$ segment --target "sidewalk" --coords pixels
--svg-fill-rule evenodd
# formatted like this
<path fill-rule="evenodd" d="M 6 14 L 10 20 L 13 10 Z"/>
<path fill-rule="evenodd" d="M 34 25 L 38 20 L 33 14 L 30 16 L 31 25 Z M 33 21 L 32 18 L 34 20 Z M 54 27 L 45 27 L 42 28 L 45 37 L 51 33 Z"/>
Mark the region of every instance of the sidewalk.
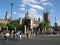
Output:
<path fill-rule="evenodd" d="M 50 34 L 48 35 L 42 35 L 45 36 L 59 36 L 60 34 Z"/>
<path fill-rule="evenodd" d="M 60 36 L 60 34 L 51 34 L 47 35 L 43 34 L 45 35 L 39 35 L 42 36 Z M 24 34 L 23 33 L 22 37 L 26 38 L 26 35 Z M 32 34 L 31 37 L 34 37 Z M 37 36 L 36 34 L 35 36 Z"/>

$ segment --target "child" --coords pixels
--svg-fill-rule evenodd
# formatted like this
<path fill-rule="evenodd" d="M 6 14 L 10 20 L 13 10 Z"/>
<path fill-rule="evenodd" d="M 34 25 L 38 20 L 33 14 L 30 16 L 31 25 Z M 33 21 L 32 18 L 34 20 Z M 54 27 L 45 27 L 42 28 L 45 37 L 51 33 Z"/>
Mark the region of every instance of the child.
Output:
<path fill-rule="evenodd" d="M 20 32 L 20 41 L 22 36 Z"/>

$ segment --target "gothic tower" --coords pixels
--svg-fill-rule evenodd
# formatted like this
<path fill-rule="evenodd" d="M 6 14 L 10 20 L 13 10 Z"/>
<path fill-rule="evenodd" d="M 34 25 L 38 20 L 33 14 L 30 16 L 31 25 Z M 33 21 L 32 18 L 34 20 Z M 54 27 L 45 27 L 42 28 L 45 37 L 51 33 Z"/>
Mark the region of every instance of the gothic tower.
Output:
<path fill-rule="evenodd" d="M 29 19 L 29 14 L 27 10 L 27 13 L 25 15 L 25 19 Z"/>
<path fill-rule="evenodd" d="M 8 12 L 6 10 L 5 20 L 8 22 Z"/>
<path fill-rule="evenodd" d="M 22 18 L 19 18 L 19 24 L 22 25 L 22 20 L 23 22 Z"/>
<path fill-rule="evenodd" d="M 48 10 L 47 12 L 43 12 L 44 19 L 44 23 L 45 21 L 49 26 L 50 24 L 50 18 Z"/>

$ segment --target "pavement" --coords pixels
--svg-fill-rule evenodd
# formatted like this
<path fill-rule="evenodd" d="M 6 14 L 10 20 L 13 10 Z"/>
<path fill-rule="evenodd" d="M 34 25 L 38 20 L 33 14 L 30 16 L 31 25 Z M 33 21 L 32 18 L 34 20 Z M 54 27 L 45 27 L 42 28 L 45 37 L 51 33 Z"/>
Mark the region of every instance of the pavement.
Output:
<path fill-rule="evenodd" d="M 60 34 L 51 34 L 47 35 L 49 34 L 45 35 L 31 35 L 30 38 L 36 37 L 37 38 L 39 36 L 40 37 L 44 36 L 42 37 L 48 37 L 46 36 L 51 37 L 56 37 L 60 36 Z M 26 38 L 26 35 L 23 34 L 22 36 L 25 38 Z"/>
<path fill-rule="evenodd" d="M 0 45 L 60 45 L 60 35 L 54 35 L 56 36 L 52 35 L 54 36 L 48 35 L 37 35 L 35 36 L 34 36 L 30 38 L 24 38 L 20 40 L 13 39 L 9 40 L 4 40 L 0 35 Z M 25 34 L 24 36 L 26 37 Z"/>

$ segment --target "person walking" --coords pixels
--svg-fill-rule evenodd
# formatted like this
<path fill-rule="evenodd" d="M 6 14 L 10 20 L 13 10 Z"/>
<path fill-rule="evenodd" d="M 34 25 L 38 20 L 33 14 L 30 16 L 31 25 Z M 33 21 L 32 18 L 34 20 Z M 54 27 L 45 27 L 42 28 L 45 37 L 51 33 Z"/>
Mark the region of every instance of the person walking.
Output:
<path fill-rule="evenodd" d="M 8 40 L 10 37 L 10 35 L 8 31 L 7 31 L 5 35 L 5 39 Z"/>
<path fill-rule="evenodd" d="M 15 37 L 18 41 L 19 39 L 20 33 L 18 32 L 16 32 Z"/>
<path fill-rule="evenodd" d="M 20 31 L 20 37 L 19 35 L 20 39 L 20 41 L 22 37 L 22 33 Z"/>

